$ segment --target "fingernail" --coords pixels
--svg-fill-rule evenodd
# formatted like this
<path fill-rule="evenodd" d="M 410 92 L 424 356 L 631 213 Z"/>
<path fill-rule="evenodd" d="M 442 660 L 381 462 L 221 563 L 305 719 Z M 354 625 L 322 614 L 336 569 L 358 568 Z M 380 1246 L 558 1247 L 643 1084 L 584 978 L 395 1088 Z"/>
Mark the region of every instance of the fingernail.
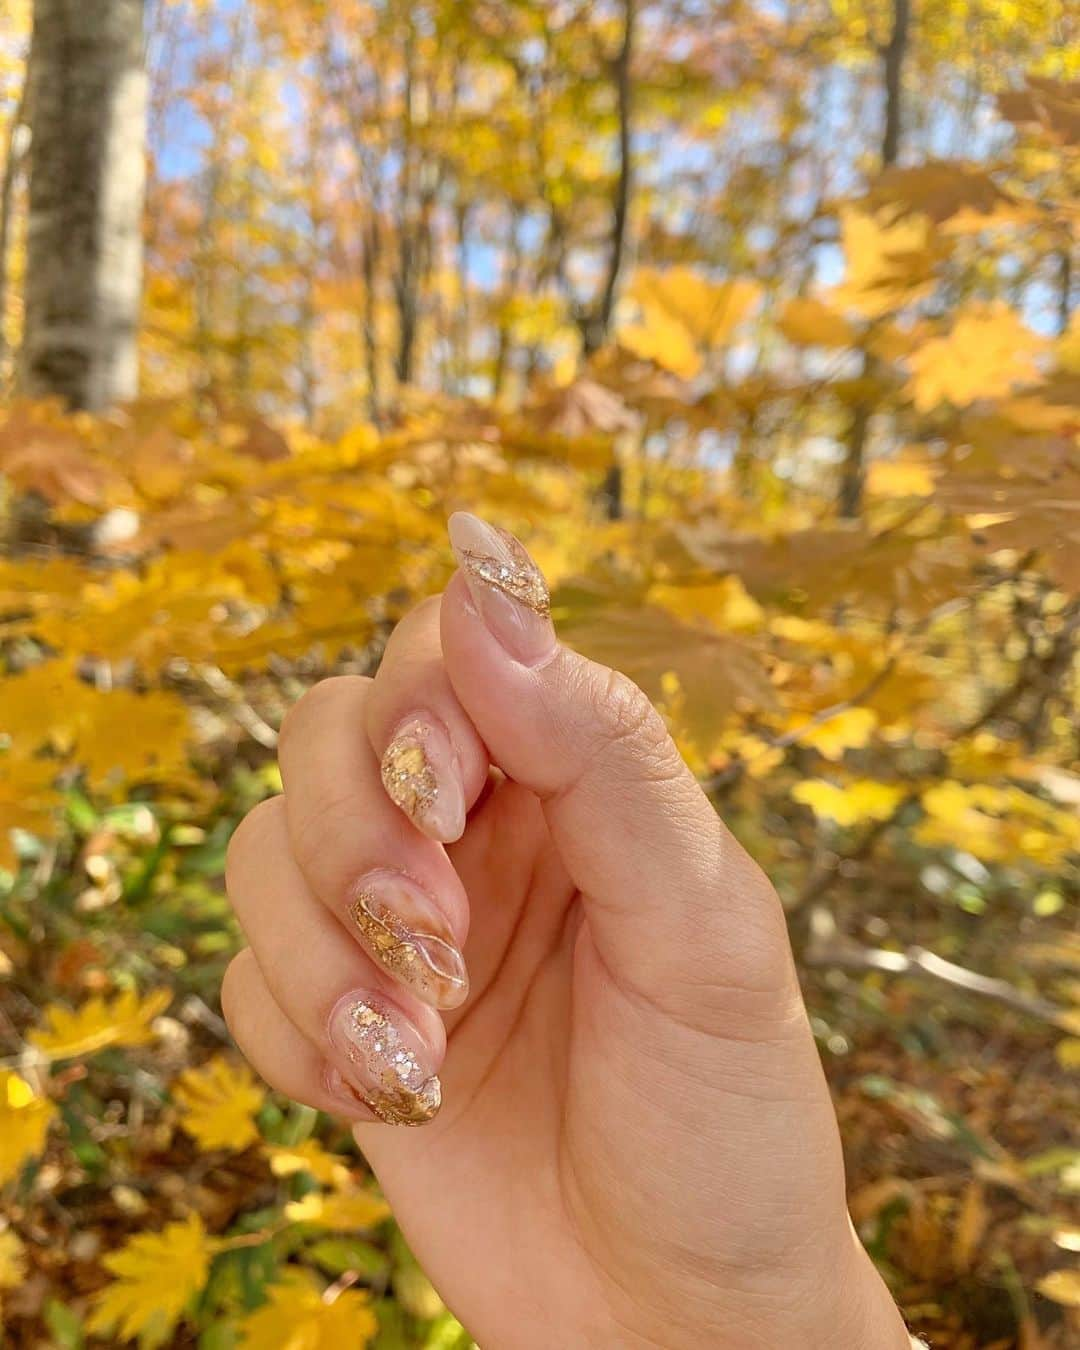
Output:
<path fill-rule="evenodd" d="M 427 835 L 442 842 L 452 842 L 460 837 L 465 827 L 465 798 L 460 767 L 446 730 L 431 719 L 414 715 L 399 726 L 382 757 L 381 770 L 383 784 L 392 801 Z"/>
<path fill-rule="evenodd" d="M 470 513 L 458 512 L 451 516 L 448 527 L 451 544 L 477 607 L 489 629 L 514 659 L 527 664 L 536 664 L 553 650 L 556 639 L 550 615 L 550 597 L 544 577 L 521 543 L 509 532 L 488 524 Z"/>
<path fill-rule="evenodd" d="M 447 923 L 434 901 L 409 879 L 389 870 L 370 873 L 360 881 L 350 912 L 367 952 L 390 974 L 436 1008 L 447 1010 L 460 1006 L 468 994 L 468 980 L 464 960 Z"/>
<path fill-rule="evenodd" d="M 329 1031 L 331 1043 L 344 1057 L 349 1066 L 343 1077 L 344 1084 L 381 1120 L 388 1124 L 421 1125 L 436 1116 L 441 1103 L 441 1084 L 431 1066 L 429 1050 L 419 1032 L 400 1011 L 377 997 L 351 993 L 339 1001 L 331 1015 Z"/>

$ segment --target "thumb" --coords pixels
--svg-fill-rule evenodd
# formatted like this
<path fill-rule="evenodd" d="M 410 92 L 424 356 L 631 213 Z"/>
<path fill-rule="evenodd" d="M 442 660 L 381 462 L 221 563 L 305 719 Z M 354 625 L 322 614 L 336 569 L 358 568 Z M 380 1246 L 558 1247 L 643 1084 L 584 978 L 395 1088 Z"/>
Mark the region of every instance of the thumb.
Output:
<path fill-rule="evenodd" d="M 782 910 L 769 882 L 723 826 L 647 697 L 631 680 L 558 644 L 552 623 L 546 581 L 524 548 L 512 535 L 464 512 L 450 518 L 450 538 L 461 569 L 448 586 L 440 611 L 445 666 L 458 698 L 502 771 L 540 797 L 554 842 L 584 900 L 591 935 L 601 960 L 615 980 L 685 1021 L 711 1031 L 729 1030 L 732 1015 L 770 1022 L 799 1008 L 798 993 Z"/>

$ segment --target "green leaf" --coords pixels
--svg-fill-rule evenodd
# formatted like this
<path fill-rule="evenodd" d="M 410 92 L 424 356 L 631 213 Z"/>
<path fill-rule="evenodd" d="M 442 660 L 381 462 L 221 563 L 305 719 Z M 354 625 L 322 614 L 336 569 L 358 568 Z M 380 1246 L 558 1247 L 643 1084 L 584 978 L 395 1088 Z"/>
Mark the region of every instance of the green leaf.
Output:
<path fill-rule="evenodd" d="M 84 1339 L 81 1320 L 71 1309 L 56 1299 L 51 1298 L 46 1301 L 43 1315 L 45 1323 L 50 1332 L 55 1350 L 82 1350 Z"/>
<path fill-rule="evenodd" d="M 357 1273 L 368 1284 L 381 1284 L 388 1276 L 390 1263 L 387 1254 L 371 1243 L 348 1237 L 326 1237 L 306 1249 L 306 1256 L 328 1274 L 336 1278 L 348 1271 Z"/>

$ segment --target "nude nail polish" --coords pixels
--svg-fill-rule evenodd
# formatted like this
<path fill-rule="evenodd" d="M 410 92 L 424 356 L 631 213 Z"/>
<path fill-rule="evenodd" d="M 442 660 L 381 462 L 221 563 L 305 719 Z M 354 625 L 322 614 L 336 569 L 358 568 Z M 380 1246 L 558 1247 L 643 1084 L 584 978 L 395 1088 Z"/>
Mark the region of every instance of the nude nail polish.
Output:
<path fill-rule="evenodd" d="M 556 641 L 550 614 L 550 595 L 543 575 L 521 543 L 511 533 L 486 523 L 470 513 L 457 512 L 450 519 L 448 528 L 451 543 L 474 602 L 490 631 L 516 661 L 529 665 L 538 664 L 553 651 Z"/>
<path fill-rule="evenodd" d="M 414 881 L 398 872 L 383 870 L 370 873 L 358 883 L 349 913 L 364 948 L 382 968 L 432 1006 L 445 1010 L 459 1007 L 468 995 L 468 979 L 464 959 L 442 912 L 435 903 Z"/>
<path fill-rule="evenodd" d="M 348 1065 L 342 1071 L 342 1085 L 386 1124 L 421 1125 L 433 1119 L 441 1104 L 441 1084 L 431 1065 L 430 1051 L 419 1032 L 399 1009 L 377 996 L 353 992 L 340 1000 L 331 1014 L 329 1030 L 330 1042 Z"/>
<path fill-rule="evenodd" d="M 465 800 L 461 770 L 447 731 L 432 718 L 415 714 L 405 720 L 396 730 L 382 757 L 381 774 L 384 786 L 392 801 L 409 816 L 421 831 L 440 842 L 452 842 L 461 837 L 465 827 Z"/>

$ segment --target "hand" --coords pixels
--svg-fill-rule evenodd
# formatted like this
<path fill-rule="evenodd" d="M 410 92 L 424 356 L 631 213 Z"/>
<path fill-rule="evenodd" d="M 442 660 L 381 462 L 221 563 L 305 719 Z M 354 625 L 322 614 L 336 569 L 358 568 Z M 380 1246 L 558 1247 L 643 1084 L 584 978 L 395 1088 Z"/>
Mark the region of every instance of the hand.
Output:
<path fill-rule="evenodd" d="M 846 1211 L 839 1133 L 798 989 L 781 907 L 767 880 L 726 831 L 643 694 L 627 680 L 557 645 L 542 577 L 517 541 L 468 515 L 450 521 L 459 568 L 443 596 L 421 604 L 396 628 L 376 679 L 328 678 L 289 711 L 279 743 L 284 795 L 259 805 L 238 828 L 227 858 L 228 889 L 251 945 L 229 966 L 222 997 L 235 1039 L 266 1080 L 292 1097 L 349 1119 L 411 1245 L 442 1296 L 485 1350 L 595 1347 L 904 1350 L 909 1341 L 896 1309 L 853 1233 Z"/>

